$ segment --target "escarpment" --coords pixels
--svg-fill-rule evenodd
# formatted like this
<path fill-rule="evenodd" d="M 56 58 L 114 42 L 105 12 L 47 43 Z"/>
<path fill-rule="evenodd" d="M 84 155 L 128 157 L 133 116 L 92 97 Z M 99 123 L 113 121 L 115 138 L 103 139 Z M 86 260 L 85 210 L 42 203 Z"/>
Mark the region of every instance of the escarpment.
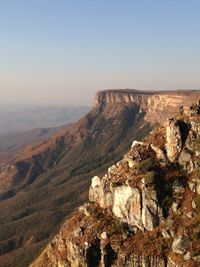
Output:
<path fill-rule="evenodd" d="M 128 266 L 138 267 L 142 266 L 149 267 L 198 267 L 200 263 L 200 148 L 199 144 L 200 136 L 200 104 L 195 104 L 188 108 L 183 108 L 176 117 L 170 119 L 165 127 L 156 127 L 143 142 L 134 141 L 130 149 L 120 161 L 110 167 L 105 175 L 92 177 L 89 193 L 89 201 L 83 205 L 65 221 L 59 232 L 30 266 L 34 267 L 54 266 L 65 267 L 69 266 L 114 267 Z M 156 138 L 160 133 L 160 139 Z"/>
<path fill-rule="evenodd" d="M 140 109 L 140 112 L 145 112 L 146 114 L 145 119 L 150 122 L 158 122 L 162 124 L 167 120 L 165 119 L 177 113 L 178 109 L 182 106 L 189 106 L 197 100 L 200 96 L 200 92 L 195 90 L 191 90 L 161 91 L 156 91 L 134 90 L 128 89 L 126 90 L 107 90 L 98 92 L 95 97 L 93 107 L 101 109 L 110 104 L 129 103 L 137 105 Z"/>
<path fill-rule="evenodd" d="M 64 151 L 69 151 L 79 145 L 84 146 L 83 143 L 90 143 L 90 139 L 98 138 L 97 134 L 99 130 L 99 137 L 102 131 L 96 128 L 93 134 L 93 128 L 104 127 L 103 123 L 117 124 L 117 120 L 122 119 L 124 120 L 123 128 L 121 131 L 121 135 L 125 135 L 124 131 L 126 127 L 134 126 L 136 130 L 140 127 L 139 123 L 149 127 L 150 128 L 157 123 L 164 124 L 167 118 L 176 114 L 180 107 L 184 106 L 190 106 L 196 99 L 200 98 L 200 91 L 191 90 L 189 91 L 157 91 L 123 90 L 105 90 L 97 93 L 94 100 L 93 109 L 83 118 L 68 129 L 57 134 L 48 140 L 32 146 L 25 147 L 23 151 L 20 152 L 20 154 L 12 155 L 12 161 L 0 162 L 0 193 L 15 187 L 19 184 L 26 185 L 32 184 L 36 177 L 47 171 L 50 168 L 56 165 Z M 145 130 L 144 133 L 141 137 L 145 136 Z M 26 166 L 23 168 L 20 166 Z"/>
<path fill-rule="evenodd" d="M 147 232 L 152 232 L 160 226 L 172 210 L 178 212 L 180 206 L 184 199 L 182 194 L 186 187 L 186 180 L 183 171 L 190 171 L 191 175 L 198 161 L 198 152 L 192 153 L 192 140 L 196 140 L 198 122 L 188 120 L 177 126 L 181 134 L 186 122 L 188 126 L 185 134 L 179 138 L 177 143 L 180 148 L 171 147 L 175 144 L 171 137 L 174 131 L 167 136 L 165 126 L 168 116 L 176 121 L 184 118 L 182 105 L 187 105 L 200 97 L 200 91 L 147 92 L 134 90 L 108 90 L 98 93 L 92 110 L 84 117 L 71 127 L 48 140 L 25 148 L 23 152 L 12 157 L 13 161 L 1 162 L 0 185 L 0 243 L 0 247 L 4 249 L 0 250 L 0 265 L 17 266 L 12 263 L 12 255 L 18 254 L 15 259 L 20 267 L 27 266 L 38 249 L 48 242 L 49 238 L 56 233 L 62 222 L 72 211 L 86 201 L 91 177 L 96 176 L 90 189 L 90 202 L 89 206 L 101 216 L 106 209 L 111 219 L 116 218 L 112 223 L 121 229 L 121 223 L 127 230 L 127 234 L 122 230 L 121 235 L 134 236 L 136 247 L 141 248 L 137 242 L 137 238 Z M 102 220 L 99 220 L 99 226 L 98 236 L 94 235 L 95 243 L 88 242 L 88 257 L 90 260 L 96 248 L 100 243 L 99 237 L 104 231 L 101 224 Z M 109 261 L 110 254 L 107 250 L 116 255 L 117 251 L 112 243 L 100 248 L 101 253 L 97 250 L 102 262 L 104 257 Z M 155 252 L 155 259 L 148 255 L 142 255 L 143 248 L 131 254 L 136 262 L 140 259 L 144 262 L 148 256 L 150 261 L 157 262 L 159 257 Z M 196 192 L 185 191 L 189 198 L 193 198 L 199 188 L 195 177 L 191 177 L 189 185 Z M 133 140 L 143 141 L 155 125 L 160 125 L 148 137 L 144 143 L 134 142 L 131 151 L 127 153 Z M 92 226 L 93 217 L 90 217 L 92 230 L 96 232 L 96 226 Z M 176 165 L 183 169 L 178 175 Z M 179 113 L 179 109 L 182 112 L 176 120 L 175 114 Z M 106 175 L 104 172 L 114 163 Z M 185 202 L 187 209 L 191 208 L 189 203 Z M 70 259 L 77 258 L 69 253 Z M 73 241 L 69 247 L 74 249 Z M 74 254 L 78 255 L 79 246 Z M 120 261 L 127 260 L 121 256 Z M 168 165 L 171 166 L 168 174 Z M 87 253 L 83 248 L 82 252 Z M 107 232 L 106 236 L 111 236 Z M 23 253 L 23 257 L 19 253 Z"/>

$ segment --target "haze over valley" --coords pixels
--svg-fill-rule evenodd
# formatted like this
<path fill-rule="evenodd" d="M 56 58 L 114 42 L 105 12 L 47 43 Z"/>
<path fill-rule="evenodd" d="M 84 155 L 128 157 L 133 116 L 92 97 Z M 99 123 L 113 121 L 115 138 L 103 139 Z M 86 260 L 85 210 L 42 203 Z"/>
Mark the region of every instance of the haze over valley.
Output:
<path fill-rule="evenodd" d="M 75 107 L 65 106 L 49 106 L 45 105 L 41 106 L 26 104 L 28 105 L 0 104 L 0 138 L 2 135 L 20 132 L 34 129 L 39 128 L 44 128 L 57 127 L 62 126 L 68 123 L 71 123 L 77 120 L 89 111 L 89 107 L 79 106 Z"/>
<path fill-rule="evenodd" d="M 172 0 L 165 1 L 151 0 L 103 0 L 99 1 L 83 0 L 72 1 L 60 0 L 7 0 L 0 3 L 0 267 L 200 267 L 200 65 L 200 1 Z"/>

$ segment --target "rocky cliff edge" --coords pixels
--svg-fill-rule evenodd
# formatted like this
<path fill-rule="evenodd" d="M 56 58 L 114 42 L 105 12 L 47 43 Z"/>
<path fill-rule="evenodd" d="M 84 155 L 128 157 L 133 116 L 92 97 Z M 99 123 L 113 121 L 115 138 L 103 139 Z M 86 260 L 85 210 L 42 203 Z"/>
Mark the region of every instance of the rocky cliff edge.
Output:
<path fill-rule="evenodd" d="M 59 232 L 36 260 L 29 266 L 33 267 L 54 266 L 64 267 L 71 266 L 75 267 L 88 266 L 94 267 L 100 266 L 105 267 L 114 266 L 119 267 L 124 266 L 143 267 L 196 267 L 200 265 L 200 104 L 195 104 L 190 107 L 182 108 L 177 117 L 169 119 L 166 127 L 159 127 L 154 129 L 144 142 L 134 141 L 130 150 L 119 162 L 109 168 L 107 173 L 101 177 L 96 176 L 92 178 L 89 194 L 89 202 L 82 206 L 66 220 Z"/>

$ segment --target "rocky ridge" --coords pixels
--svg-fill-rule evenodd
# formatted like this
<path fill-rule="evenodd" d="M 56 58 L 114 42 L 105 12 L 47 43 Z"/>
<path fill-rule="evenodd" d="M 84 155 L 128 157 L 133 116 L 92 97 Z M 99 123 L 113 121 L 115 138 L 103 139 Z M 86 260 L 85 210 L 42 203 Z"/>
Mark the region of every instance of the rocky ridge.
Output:
<path fill-rule="evenodd" d="M 171 117 L 175 116 L 182 105 L 190 105 L 193 100 L 200 97 L 200 91 L 179 91 L 149 92 L 134 90 L 109 90 L 98 93 L 99 99 L 90 112 L 71 127 L 57 134 L 48 140 L 27 147 L 22 151 L 14 156 L 11 161 L 1 162 L 0 171 L 0 266 L 8 267 L 27 266 L 39 248 L 48 242 L 50 237 L 55 234 L 66 216 L 79 206 L 86 201 L 91 177 L 95 175 L 102 175 L 108 167 L 119 160 L 131 145 L 132 139 L 143 140 L 154 126 L 159 123 L 165 124 L 167 116 Z M 160 132 L 165 130 L 161 127 L 149 143 L 156 152 L 160 163 L 165 164 L 166 158 L 158 144 L 166 141 Z M 145 222 L 144 213 L 148 211 L 148 204 L 140 216 L 134 218 L 128 213 L 128 221 L 137 221 L 141 230 L 146 227 L 150 227 L 149 222 Z M 152 189 L 151 201 L 155 210 L 154 196 L 157 191 Z M 136 188 L 139 192 L 143 187 L 141 182 Z M 148 200 L 145 195 L 140 193 L 140 199 Z M 161 210 L 158 204 L 159 214 L 166 212 Z M 145 102 L 151 103 L 145 109 Z M 127 93 L 132 95 L 130 102 L 130 95 L 127 99 Z M 143 101 L 137 100 L 142 97 Z M 111 95 L 113 100 L 109 101 Z"/>
<path fill-rule="evenodd" d="M 33 182 L 37 176 L 46 171 L 56 164 L 56 159 L 62 154 L 63 149 L 70 150 L 84 140 L 87 136 L 90 125 L 94 122 L 95 118 L 103 113 L 106 113 L 106 120 L 114 119 L 112 112 L 115 108 L 120 110 L 120 106 L 126 106 L 133 114 L 133 118 L 136 114 L 139 116 L 143 116 L 145 123 L 153 125 L 157 123 L 162 124 L 166 122 L 166 118 L 172 116 L 177 113 L 177 109 L 184 105 L 189 106 L 193 103 L 196 98 L 200 97 L 200 91 L 195 90 L 165 91 L 153 91 L 131 90 L 109 90 L 101 91 L 97 93 L 94 100 L 93 109 L 84 117 L 67 130 L 57 134 L 48 140 L 34 145 L 25 147 L 20 153 L 15 155 L 4 161 L 0 162 L 0 194 L 5 195 L 5 191 L 11 190 L 14 186 L 15 189 L 19 183 L 24 182 L 29 184 Z M 46 162 L 46 158 L 50 158 L 50 162 Z M 105 110 L 111 109 L 109 113 Z M 21 166 L 26 166 L 24 167 L 22 172 Z"/>
<path fill-rule="evenodd" d="M 168 120 L 166 127 L 159 127 L 154 129 L 144 142 L 134 141 L 130 150 L 119 162 L 109 168 L 107 173 L 101 177 L 97 176 L 93 177 L 89 192 L 89 202 L 83 205 L 67 219 L 58 233 L 40 255 L 30 266 L 34 267 L 39 266 L 79 267 L 84 266 L 105 266 L 162 267 L 197 267 L 200 263 L 200 147 L 200 104 L 198 103 L 189 107 L 181 108 L 177 116 Z"/>

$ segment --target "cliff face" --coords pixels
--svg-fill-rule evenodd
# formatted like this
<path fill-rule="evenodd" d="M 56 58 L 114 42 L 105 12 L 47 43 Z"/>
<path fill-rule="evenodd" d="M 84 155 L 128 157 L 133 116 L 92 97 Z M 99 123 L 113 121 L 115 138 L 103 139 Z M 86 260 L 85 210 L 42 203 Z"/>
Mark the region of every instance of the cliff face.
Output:
<path fill-rule="evenodd" d="M 142 105 L 143 109 L 147 107 L 147 101 L 148 97 L 152 95 L 154 93 L 149 92 L 149 93 L 137 91 L 138 90 L 104 90 L 106 91 L 101 91 L 96 94 L 94 101 L 93 107 L 102 107 L 109 104 L 122 103 L 135 103 L 140 106 Z"/>
<path fill-rule="evenodd" d="M 88 266 L 119 267 L 124 266 L 143 267 L 197 267 L 200 263 L 200 150 L 199 142 L 200 138 L 200 105 L 196 104 L 188 108 L 182 109 L 176 118 L 170 119 L 166 127 L 157 128 L 142 142 L 134 141 L 130 150 L 120 161 L 110 167 L 104 176 L 93 176 L 89 192 L 89 202 L 80 207 L 63 225 L 60 231 L 42 253 L 30 266 L 56 266 L 62 267 L 71 266 L 75 267 Z M 159 140 L 155 137 L 159 134 L 163 137 Z"/>
<path fill-rule="evenodd" d="M 103 117 L 107 120 L 114 120 L 121 113 L 123 108 L 127 110 L 127 116 L 132 116 L 132 118 L 128 118 L 130 122 L 134 122 L 135 116 L 143 118 L 146 124 L 150 124 L 151 126 L 158 123 L 165 124 L 168 117 L 174 116 L 183 105 L 188 106 L 200 99 L 200 91 L 150 91 L 128 90 L 107 90 L 98 92 L 95 97 L 93 108 L 88 114 L 66 131 L 62 131 L 48 140 L 32 146 L 25 147 L 24 150 L 17 154 L 11 156 L 12 161 L 0 162 L 0 193 L 11 189 L 16 186 L 19 182 L 23 181 L 27 184 L 31 184 L 37 176 L 44 172 L 56 162 L 56 158 L 66 149 L 70 150 L 74 147 L 80 144 L 83 140 L 87 139 L 89 134 L 94 135 L 90 130 L 90 127 L 98 117 Z"/>
<path fill-rule="evenodd" d="M 124 159 L 119 162 L 108 169 L 108 173 L 100 179 L 98 176 L 93 178 L 89 193 L 89 201 L 97 203 L 102 209 L 111 209 L 114 215 L 125 223 L 134 228 L 135 227 L 142 230 L 153 230 L 160 222 L 163 216 L 163 212 L 158 199 L 158 192 L 154 182 L 154 172 L 152 171 L 154 167 L 152 162 L 150 156 L 154 156 L 155 152 L 149 147 L 149 148 L 142 144 L 134 144 L 130 152 L 126 155 Z M 149 167 L 149 172 L 141 177 L 144 172 L 143 168 L 147 170 Z M 142 167 L 138 164 L 142 156 Z M 141 154 L 143 150 L 146 150 L 146 155 Z M 135 175 L 135 180 L 131 179 Z M 141 170 L 135 170 L 141 167 Z M 152 166 L 148 166 L 148 164 L 152 164 Z"/>
<path fill-rule="evenodd" d="M 178 110 L 178 108 L 184 105 L 190 106 L 193 103 L 200 99 L 200 92 L 194 90 L 186 91 L 182 90 L 178 91 L 159 91 L 125 90 L 104 90 L 106 91 L 101 91 L 96 94 L 93 107 L 98 108 L 102 108 L 110 104 L 125 103 L 129 103 L 136 104 L 140 109 L 142 111 L 146 113 L 146 120 L 150 122 L 157 122 L 161 123 L 165 122 L 166 118 L 174 115 Z"/>
<path fill-rule="evenodd" d="M 150 92 L 127 90 L 116 91 L 111 90 L 97 94 L 93 109 L 84 117 L 71 127 L 48 140 L 25 148 L 24 151 L 14 156 L 14 161 L 1 164 L 0 181 L 0 266 L 17 266 L 16 264 L 8 263 L 16 253 L 27 253 L 26 257 L 19 254 L 18 261 L 18 266 L 26 266 L 30 261 L 29 254 L 34 256 L 33 248 L 37 251 L 38 247 L 43 245 L 57 230 L 64 217 L 68 216 L 71 212 L 87 199 L 87 194 L 91 177 L 95 175 L 100 177 L 96 181 L 99 185 L 90 190 L 91 203 L 109 210 L 118 220 L 122 220 L 134 232 L 138 229 L 142 231 L 148 231 L 160 225 L 167 212 L 160 193 L 158 181 L 154 176 L 155 166 L 150 167 L 147 177 L 143 177 L 143 173 L 140 169 L 137 174 L 131 168 L 141 161 L 151 165 L 143 152 L 147 150 L 147 155 L 158 158 L 160 166 L 165 166 L 166 162 L 172 160 L 171 165 L 176 160 L 185 162 L 183 148 L 186 144 L 182 138 L 180 143 L 181 149 L 174 147 L 174 151 L 169 152 L 177 137 L 172 138 L 176 130 L 170 134 L 166 141 L 165 136 L 161 134 L 164 128 L 159 129 L 157 134 L 151 135 L 150 147 L 137 144 L 140 152 L 134 147 L 117 166 L 109 171 L 113 174 L 111 183 L 102 175 L 108 167 L 118 161 L 131 145 L 132 139 L 143 140 L 155 124 L 162 123 L 167 123 L 167 117 L 177 114 L 183 102 L 187 105 L 195 98 L 195 103 L 199 97 L 200 92 L 193 91 L 159 92 Z M 156 177 L 163 177 L 162 169 L 158 168 L 161 173 L 156 173 Z M 172 193 L 170 184 L 163 190 Z M 123 178 L 127 171 L 126 179 L 121 182 L 118 172 Z M 189 134 L 191 141 L 195 137 L 191 130 Z M 141 257 L 137 250 L 134 257 Z M 27 259 L 26 263 L 19 261 L 23 258 Z M 194 163 L 193 158 L 187 167 Z M 168 159 L 166 159 L 166 150 L 168 150 Z M 169 157 L 171 152 L 173 159 Z M 194 125 L 193 129 L 199 127 Z M 163 144 L 160 148 L 159 142 Z M 190 143 L 188 138 L 188 148 Z M 108 172 L 107 176 L 112 176 Z M 148 181 L 152 179 L 152 183 Z"/>

